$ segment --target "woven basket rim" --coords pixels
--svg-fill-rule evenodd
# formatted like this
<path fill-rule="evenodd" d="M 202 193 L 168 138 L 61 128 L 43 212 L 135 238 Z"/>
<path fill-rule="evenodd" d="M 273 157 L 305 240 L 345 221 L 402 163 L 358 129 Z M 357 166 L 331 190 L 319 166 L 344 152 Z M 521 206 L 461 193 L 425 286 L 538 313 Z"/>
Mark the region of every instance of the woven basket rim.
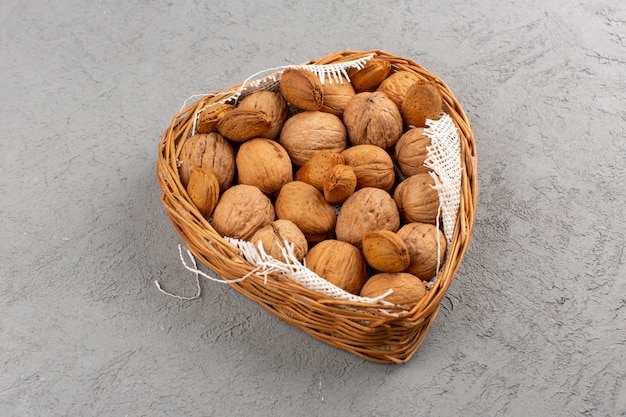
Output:
<path fill-rule="evenodd" d="M 412 306 L 381 310 L 381 306 L 334 299 L 306 288 L 278 274 L 270 274 L 268 279 L 254 275 L 243 281 L 229 285 L 267 310 L 318 339 L 372 361 L 386 363 L 405 363 L 411 358 L 423 340 L 456 273 L 467 250 L 472 231 L 477 200 L 477 161 L 474 134 L 464 110 L 445 82 L 412 60 L 380 50 L 359 51 L 346 50 L 308 61 L 303 65 L 321 65 L 338 63 L 372 56 L 389 60 L 394 71 L 403 70 L 411 71 L 421 78 L 436 82 L 443 96 L 445 112 L 450 115 L 458 129 L 461 142 L 461 156 L 462 172 L 459 214 L 447 257 L 436 281 L 425 297 Z M 240 83 L 224 89 L 217 90 L 184 107 L 173 119 L 160 139 L 156 173 L 162 192 L 161 200 L 176 231 L 195 257 L 226 280 L 238 279 L 255 269 L 239 254 L 239 250 L 220 236 L 192 203 L 179 177 L 177 163 L 182 141 L 188 137 L 192 129 L 194 116 L 200 109 L 224 99 L 241 87 Z M 377 340 L 367 342 L 376 332 L 389 335 L 376 346 Z"/>

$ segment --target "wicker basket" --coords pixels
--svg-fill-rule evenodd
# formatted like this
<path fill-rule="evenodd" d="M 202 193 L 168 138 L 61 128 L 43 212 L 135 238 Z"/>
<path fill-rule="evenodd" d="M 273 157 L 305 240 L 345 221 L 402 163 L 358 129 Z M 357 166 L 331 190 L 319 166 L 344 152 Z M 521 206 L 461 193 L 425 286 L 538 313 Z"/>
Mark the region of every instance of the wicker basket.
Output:
<path fill-rule="evenodd" d="M 477 194 L 477 172 L 474 136 L 469 122 L 460 104 L 444 82 L 413 61 L 378 50 L 366 51 L 346 51 L 334 53 L 306 64 L 325 65 L 360 59 L 372 54 L 390 61 L 394 70 L 407 70 L 415 73 L 421 78 L 436 82 L 443 94 L 444 108 L 458 128 L 460 139 L 462 175 L 461 180 L 461 200 L 455 229 L 445 262 L 434 284 L 425 297 L 409 309 L 395 309 L 381 310 L 379 306 L 357 302 L 341 301 L 308 289 L 279 274 L 270 274 L 269 279 L 253 274 L 246 279 L 229 285 L 273 314 L 322 341 L 371 361 L 383 363 L 405 363 L 414 355 L 436 317 L 442 300 L 459 267 L 468 246 L 473 226 Z M 195 114 L 206 106 L 230 97 L 243 84 L 239 84 L 203 97 L 177 114 L 160 140 L 156 175 L 162 188 L 162 202 L 175 229 L 193 254 L 209 268 L 228 281 L 242 277 L 255 269 L 241 255 L 239 250 L 220 236 L 194 206 L 181 183 L 177 167 L 177 157 L 182 143 L 192 132 Z"/>

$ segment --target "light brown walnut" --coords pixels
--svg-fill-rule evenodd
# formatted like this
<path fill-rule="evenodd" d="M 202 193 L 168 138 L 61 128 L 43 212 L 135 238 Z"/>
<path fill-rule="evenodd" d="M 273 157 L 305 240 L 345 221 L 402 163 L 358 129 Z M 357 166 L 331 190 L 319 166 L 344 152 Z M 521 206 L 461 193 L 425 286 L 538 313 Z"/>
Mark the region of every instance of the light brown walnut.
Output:
<path fill-rule="evenodd" d="M 271 223 L 275 218 L 275 213 L 274 208 L 269 198 L 262 193 L 257 187 L 250 185 L 239 184 L 230 188 L 223 193 L 213 213 L 212 224 L 213 228 L 221 235 L 238 239 L 249 240 L 257 230 Z"/>

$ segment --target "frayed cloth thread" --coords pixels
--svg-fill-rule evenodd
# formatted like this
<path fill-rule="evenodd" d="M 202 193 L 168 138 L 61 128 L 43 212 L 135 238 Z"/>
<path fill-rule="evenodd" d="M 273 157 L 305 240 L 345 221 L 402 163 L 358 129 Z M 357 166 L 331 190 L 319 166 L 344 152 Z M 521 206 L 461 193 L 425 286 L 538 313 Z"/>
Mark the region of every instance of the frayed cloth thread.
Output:
<path fill-rule="evenodd" d="M 167 291 L 162 288 L 159 281 L 155 280 L 154 282 L 158 290 L 165 295 L 178 299 L 186 301 L 190 301 L 199 298 L 201 294 L 200 277 L 207 279 L 214 282 L 229 284 L 243 281 L 249 276 L 246 276 L 232 280 L 226 280 L 213 277 L 198 269 L 195 258 L 191 252 L 186 248 L 186 252 L 193 266 L 189 266 L 184 259 L 183 252 L 181 245 L 179 243 L 178 247 L 179 255 L 181 262 L 185 269 L 195 274 L 196 287 L 196 291 L 195 295 L 188 297 L 177 295 Z"/>

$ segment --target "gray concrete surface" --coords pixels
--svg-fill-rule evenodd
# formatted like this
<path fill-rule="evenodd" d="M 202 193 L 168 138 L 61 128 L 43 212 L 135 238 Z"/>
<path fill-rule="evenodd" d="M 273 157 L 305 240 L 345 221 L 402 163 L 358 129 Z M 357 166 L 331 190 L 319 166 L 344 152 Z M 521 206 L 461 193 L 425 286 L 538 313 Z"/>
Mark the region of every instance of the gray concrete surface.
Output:
<path fill-rule="evenodd" d="M 626 290 L 625 273 L 626 7 L 618 0 L 497 1 L 447 0 L 429 2 L 325 1 L 179 1 L 124 2 L 107 0 L 50 2 L 5 0 L 0 3 L 0 116 L 2 139 L 0 193 L 0 416 L 617 416 L 626 414 Z M 413 58 L 448 82 L 471 118 L 478 142 L 480 192 L 475 231 L 467 256 L 423 345 L 410 363 L 399 367 L 373 364 L 324 344 L 277 319 L 225 285 L 202 282 L 203 297 L 189 303 L 165 297 L 156 290 L 153 280 L 180 294 L 193 294 L 194 280 L 181 266 L 177 252 L 178 238 L 165 215 L 155 174 L 158 139 L 187 97 L 231 85 L 264 68 L 302 62 L 338 50 L 374 48 Z"/>

